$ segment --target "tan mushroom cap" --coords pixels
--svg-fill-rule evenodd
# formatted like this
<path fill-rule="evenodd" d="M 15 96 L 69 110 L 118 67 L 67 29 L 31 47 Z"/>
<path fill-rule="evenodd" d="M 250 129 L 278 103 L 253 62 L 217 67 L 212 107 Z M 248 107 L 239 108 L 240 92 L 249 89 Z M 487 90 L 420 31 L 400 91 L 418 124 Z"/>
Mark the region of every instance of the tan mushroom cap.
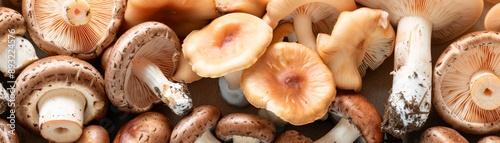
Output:
<path fill-rule="evenodd" d="M 328 107 L 335 97 L 336 91 L 332 73 L 321 60 L 315 51 L 300 44 L 294 43 L 280 42 L 270 46 L 264 55 L 253 65 L 250 68 L 243 70 L 241 81 L 241 87 L 246 98 L 252 105 L 258 108 L 265 108 L 275 114 L 282 119 L 294 125 L 303 125 L 314 121 L 322 117 L 326 114 Z"/>
<path fill-rule="evenodd" d="M 133 142 L 147 142 L 156 143 L 165 142 L 169 140 L 171 134 L 172 128 L 170 124 L 169 119 L 165 115 L 155 112 L 149 111 L 141 114 L 124 124 L 117 133 L 112 143 Z"/>
<path fill-rule="evenodd" d="M 254 138 L 259 140 L 264 143 L 268 143 L 272 142 L 275 138 L 276 132 L 275 127 L 267 120 L 259 116 L 253 114 L 243 113 L 231 113 L 221 118 L 217 124 L 216 129 L 216 136 L 224 141 L 228 141 L 236 136 L 242 136 Z"/>
<path fill-rule="evenodd" d="M 283 133 L 276 139 L 275 143 L 313 143 L 313 141 L 309 138 L 307 137 L 295 130 L 288 130 Z"/>
<path fill-rule="evenodd" d="M 500 142 L 500 138 L 499 136 L 489 135 L 491 136 L 486 136 L 482 138 L 477 142 L 479 143 L 496 143 Z"/>
<path fill-rule="evenodd" d="M 20 125 L 33 132 L 38 133 L 40 128 L 38 108 L 37 105 L 39 100 L 47 93 L 57 89 L 69 89 L 76 90 L 82 93 L 86 100 L 83 119 L 83 123 L 84 125 L 91 121 L 103 118 L 106 114 L 108 102 L 104 89 L 104 80 L 99 72 L 90 64 L 85 61 L 73 57 L 62 55 L 57 55 L 44 58 L 34 62 L 27 67 L 19 74 L 15 84 L 16 97 L 15 102 L 16 118 Z"/>
<path fill-rule="evenodd" d="M 5 143 L 19 143 L 19 137 L 17 131 L 16 133 L 16 128 L 11 128 L 10 124 L 11 124 L 10 122 L 2 118 L 0 118 L 0 142 Z M 14 120 L 13 118 L 12 120 Z"/>
<path fill-rule="evenodd" d="M 449 142 L 452 143 L 468 143 L 467 139 L 466 139 L 455 130 L 447 127 L 441 126 L 436 126 L 427 129 L 423 132 L 420 138 L 420 142 L 423 143 Z"/>
<path fill-rule="evenodd" d="M 388 12 L 390 15 L 389 19 L 393 25 L 397 25 L 400 19 L 406 16 L 418 16 L 428 20 L 432 23 L 432 43 L 443 43 L 459 36 L 472 27 L 479 19 L 482 13 L 483 7 L 483 0 L 441 0 L 411 1 L 389 0 L 384 1 L 362 0 L 356 0 L 356 2 L 368 7 L 381 9 Z"/>
<path fill-rule="evenodd" d="M 287 22 L 282 22 L 284 23 L 280 23 L 273 31 L 273 37 L 271 43 L 272 44 L 279 42 L 284 42 L 286 36 L 292 34 L 294 32 L 294 28 L 293 23 Z"/>
<path fill-rule="evenodd" d="M 500 0 L 483 0 L 489 3 L 494 4 L 500 3 Z"/>
<path fill-rule="evenodd" d="M 191 64 L 194 72 L 203 77 L 208 77 L 215 78 L 223 76 L 231 72 L 238 71 L 249 67 L 256 62 L 259 57 L 265 52 L 266 48 L 270 43 L 272 39 L 272 29 L 261 19 L 253 15 L 244 13 L 230 13 L 217 18 L 201 30 L 194 31 L 185 38 L 182 46 L 182 50 L 186 60 Z"/>
<path fill-rule="evenodd" d="M 63 12 L 65 8 L 65 4 L 64 1 L 27 0 L 23 2 L 23 14 L 26 19 L 28 30 L 33 41 L 37 46 L 49 55 L 71 55 L 86 60 L 93 59 L 99 56 L 114 40 L 122 21 L 125 8 L 125 0 L 79 0 L 73 2 L 86 2 L 90 6 L 90 10 L 87 9 L 87 16 L 91 15 L 90 20 L 85 24 L 78 26 L 74 26 L 65 20 Z M 83 7 L 75 6 L 68 9 L 78 8 L 68 13 L 82 14 L 84 11 Z M 66 2 L 72 2 L 74 1 L 68 0 Z"/>
<path fill-rule="evenodd" d="M 496 4 L 489 10 L 485 16 L 484 21 L 484 26 L 486 30 L 500 31 L 500 17 L 497 15 L 500 15 L 500 4 Z"/>
<path fill-rule="evenodd" d="M 258 17 L 262 17 L 265 13 L 267 4 L 270 0 L 215 0 L 215 4 L 216 6 L 217 12 L 221 14 L 221 15 L 229 13 L 237 12 L 241 12 L 250 14 L 254 15 Z"/>
<path fill-rule="evenodd" d="M 108 132 L 102 126 L 96 125 L 91 125 L 84 128 L 82 135 L 75 143 L 109 143 L 110 141 Z"/>
<path fill-rule="evenodd" d="M 7 7 L 0 7 L 0 13 L 2 13 L 0 16 L 0 37 L 1 43 L 7 42 L 8 35 L 15 36 L 23 36 L 26 32 L 26 27 L 25 20 L 22 14 L 15 10 Z M 0 47 L 0 51 L 3 51 L 4 46 Z"/>
<path fill-rule="evenodd" d="M 491 31 L 477 31 L 464 36 L 450 45 L 440 56 L 435 66 L 434 76 L 433 80 L 434 84 L 434 92 L 432 102 L 438 114 L 449 124 L 454 128 L 460 131 L 475 134 L 482 134 L 495 133 L 500 131 L 500 109 L 497 104 L 500 103 L 500 81 L 498 77 L 500 74 L 500 43 L 500 33 Z"/>
<path fill-rule="evenodd" d="M 174 129 L 173 128 L 171 139 L 170 137 L 170 142 L 194 142 L 206 131 L 210 132 L 210 130 L 214 129 L 221 116 L 221 112 L 217 107 L 210 105 L 204 105 L 196 108 L 188 115 L 178 122 Z"/>

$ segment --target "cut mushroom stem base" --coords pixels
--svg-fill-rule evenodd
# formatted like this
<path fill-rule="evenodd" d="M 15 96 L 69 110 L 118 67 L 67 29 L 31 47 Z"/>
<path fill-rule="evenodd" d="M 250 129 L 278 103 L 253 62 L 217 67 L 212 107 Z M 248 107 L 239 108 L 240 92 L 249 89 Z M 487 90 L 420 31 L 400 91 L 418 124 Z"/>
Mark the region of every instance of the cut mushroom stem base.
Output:
<path fill-rule="evenodd" d="M 66 0 L 63 4 L 62 12 L 62 16 L 65 21 L 69 24 L 74 26 L 78 26 L 87 24 L 90 20 L 92 15 L 90 8 L 90 6 L 87 0 Z"/>
<path fill-rule="evenodd" d="M 233 140 L 233 143 L 259 143 L 262 142 L 258 139 L 250 137 L 242 136 L 234 136 L 232 140 Z"/>
<path fill-rule="evenodd" d="M 238 107 L 244 107 L 248 105 L 249 105 L 249 103 L 244 95 L 242 90 L 240 86 L 240 80 L 242 72 L 241 70 L 229 73 L 222 77 L 220 77 L 218 81 L 221 94 L 221 95 L 225 101 L 231 105 Z"/>
<path fill-rule="evenodd" d="M 158 66 L 151 61 L 143 57 L 137 56 L 132 60 L 132 73 L 138 77 L 142 82 L 144 82 L 153 93 L 172 109 L 175 114 L 179 115 L 183 115 L 190 111 L 192 107 L 192 101 L 189 95 L 188 89 L 186 84 L 182 83 L 175 83 L 166 78 L 161 71 Z"/>
<path fill-rule="evenodd" d="M 74 142 L 81 136 L 83 128 L 83 120 L 84 110 L 86 105 L 86 101 L 84 95 L 79 91 L 72 89 L 55 89 L 47 92 L 41 97 L 37 104 L 39 111 L 40 134 L 46 139 L 50 141 L 59 142 Z"/>
<path fill-rule="evenodd" d="M 471 79 L 470 86 L 471 91 L 470 91 L 473 102 L 479 107 L 485 110 L 493 110 L 499 107 L 500 105 L 500 90 L 500 78 L 497 76 L 491 71 L 486 71 L 482 70 L 484 71 L 479 71 L 474 74 Z"/>
<path fill-rule="evenodd" d="M 220 141 L 212 134 L 210 130 L 206 130 L 200 137 L 196 139 L 194 143 L 220 143 Z"/>
<path fill-rule="evenodd" d="M 314 142 L 315 143 L 336 143 L 334 142 L 340 143 L 344 142 L 346 143 L 350 143 L 355 141 L 361 134 L 359 130 L 346 119 L 345 118 L 341 118 L 341 119 L 337 124 L 335 127 L 322 137 Z"/>

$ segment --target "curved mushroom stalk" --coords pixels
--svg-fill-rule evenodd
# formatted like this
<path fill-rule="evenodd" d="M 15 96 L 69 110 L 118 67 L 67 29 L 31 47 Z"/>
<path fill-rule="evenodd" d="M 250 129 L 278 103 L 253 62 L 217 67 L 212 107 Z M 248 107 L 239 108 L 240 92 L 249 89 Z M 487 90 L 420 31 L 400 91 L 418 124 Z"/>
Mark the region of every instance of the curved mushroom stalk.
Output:
<path fill-rule="evenodd" d="M 220 89 L 221 95 L 225 101 L 231 105 L 238 107 L 244 107 L 249 105 L 249 103 L 242 91 L 240 84 L 240 80 L 242 72 L 242 70 L 237 71 L 233 72 L 227 74 L 222 77 L 218 78 L 219 87 Z"/>
<path fill-rule="evenodd" d="M 500 78 L 492 71 L 478 71 L 472 76 L 470 84 L 470 89 L 471 97 L 475 104 L 479 107 L 485 110 L 492 110 L 497 109 L 500 105 Z"/>
<path fill-rule="evenodd" d="M 192 70 L 192 66 L 189 63 L 184 57 L 184 54 L 181 53 L 179 59 L 178 64 L 176 68 L 176 70 L 173 76 L 172 75 L 172 80 L 179 82 L 181 82 L 188 83 L 188 84 L 202 79 L 202 77 L 197 74 Z"/>
<path fill-rule="evenodd" d="M 139 56 L 132 59 L 132 73 L 138 78 L 146 84 L 152 92 L 173 110 L 174 113 L 178 115 L 183 115 L 190 111 L 192 107 L 192 101 L 189 96 L 189 92 L 186 84 L 182 83 L 176 83 L 171 81 L 165 77 L 160 69 L 152 62 L 146 58 Z"/>
<path fill-rule="evenodd" d="M 30 42 L 26 39 L 20 36 L 8 36 L 8 42 L 3 43 L 5 42 L 0 43 L 0 61 L 4 61 L 5 62 L 0 62 L 0 71 L 4 73 L 4 76 L 11 76 L 18 73 L 28 65 L 33 62 L 39 59 L 37 55 L 34 47 L 31 42 Z M 9 39 L 12 38 L 14 39 Z"/>
<path fill-rule="evenodd" d="M 346 119 L 342 117 L 340 121 L 339 121 L 335 127 L 322 137 L 315 141 L 313 142 L 316 143 L 340 143 L 344 142 L 347 143 L 351 143 L 355 141 L 361 134 L 359 130 Z"/>

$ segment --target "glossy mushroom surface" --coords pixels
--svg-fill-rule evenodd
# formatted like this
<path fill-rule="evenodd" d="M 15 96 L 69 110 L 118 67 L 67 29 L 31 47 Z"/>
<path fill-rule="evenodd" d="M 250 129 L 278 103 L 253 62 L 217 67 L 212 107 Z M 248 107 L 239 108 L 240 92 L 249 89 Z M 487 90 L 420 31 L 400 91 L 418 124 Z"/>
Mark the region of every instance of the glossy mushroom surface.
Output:
<path fill-rule="evenodd" d="M 139 115 L 120 127 L 120 129 L 114 138 L 113 143 L 132 142 L 138 142 L 159 143 L 163 143 L 168 141 L 170 137 L 172 129 L 169 120 L 165 115 L 155 112 L 144 112 Z"/>

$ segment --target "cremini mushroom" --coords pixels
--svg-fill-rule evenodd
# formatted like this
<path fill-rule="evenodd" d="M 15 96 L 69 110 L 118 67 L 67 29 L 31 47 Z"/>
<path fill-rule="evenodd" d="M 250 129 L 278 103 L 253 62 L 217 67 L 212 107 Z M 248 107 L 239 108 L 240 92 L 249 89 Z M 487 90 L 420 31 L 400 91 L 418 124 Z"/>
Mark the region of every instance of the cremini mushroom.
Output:
<path fill-rule="evenodd" d="M 484 18 L 484 26 L 486 30 L 500 31 L 500 18 L 498 16 L 500 13 L 500 4 L 496 4 L 491 8 L 490 9 L 487 13 Z"/>
<path fill-rule="evenodd" d="M 191 143 L 195 142 L 216 143 L 221 143 L 212 133 L 212 131 L 215 127 L 221 116 L 221 112 L 217 107 L 210 105 L 203 105 L 198 107 L 194 108 L 192 112 L 179 121 L 173 130 L 171 135 L 170 142 L 186 142 Z"/>
<path fill-rule="evenodd" d="M 109 55 L 104 60 L 108 60 L 105 72 L 107 94 L 111 102 L 121 111 L 135 113 L 140 113 L 148 110 L 156 103 L 163 102 L 170 107 L 175 114 L 182 115 L 190 111 L 192 107 L 192 101 L 186 84 L 182 83 L 174 82 L 170 79 L 174 72 L 177 64 L 181 48 L 179 41 L 175 33 L 168 26 L 158 22 L 144 22 L 130 29 L 121 36 L 112 48 Z"/>
<path fill-rule="evenodd" d="M 1 82 L 0 84 L 0 115 L 4 113 L 8 108 L 8 101 L 9 103 L 8 99 L 9 99 L 11 94 L 10 93 L 10 92 L 5 89 L 2 84 Z"/>
<path fill-rule="evenodd" d="M 215 0 L 215 5 L 218 13 L 222 15 L 229 13 L 237 12 L 241 12 L 250 14 L 254 15 L 258 17 L 263 17 L 266 11 L 266 9 L 267 3 L 271 0 Z"/>
<path fill-rule="evenodd" d="M 99 120 L 105 116 L 107 109 L 107 100 L 104 89 L 104 81 L 100 73 L 90 64 L 85 61 L 72 57 L 64 55 L 46 57 L 34 62 L 28 66 L 20 73 L 15 82 L 15 89 L 16 93 L 15 104 L 16 118 L 20 125 L 34 133 L 40 133 L 46 140 L 57 142 L 74 142 L 81 136 L 84 125 L 94 120 Z"/>
<path fill-rule="evenodd" d="M 81 136 L 75 143 L 109 143 L 110 141 L 108 132 L 102 126 L 96 125 L 91 125 L 86 127 L 85 127 Z"/>
<path fill-rule="evenodd" d="M 221 118 L 217 124 L 216 129 L 216 136 L 226 142 L 231 140 L 235 143 L 270 143 L 275 139 L 276 133 L 275 127 L 269 122 L 265 119 L 259 116 L 253 114 L 243 113 L 231 113 Z"/>
<path fill-rule="evenodd" d="M 23 3 L 23 16 L 26 18 L 27 28 L 32 39 L 36 46 L 45 52 L 50 55 L 71 55 L 86 60 L 93 59 L 99 56 L 114 40 L 122 21 L 126 3 L 125 0 L 70 0 L 56 1 L 34 0 L 25 0 Z"/>
<path fill-rule="evenodd" d="M 295 125 L 302 125 L 310 123 L 322 117 L 326 114 L 328 107 L 335 97 L 336 92 L 335 85 L 332 73 L 322 61 L 315 51 L 301 44 L 285 42 L 280 42 L 270 45 L 265 54 L 253 65 L 249 68 L 244 70 L 241 79 L 241 85 L 244 95 L 252 105 L 258 108 L 264 108 L 275 114 L 280 118 L 289 123 Z"/>
<path fill-rule="evenodd" d="M 316 36 L 313 30 L 314 25 L 320 21 L 327 22 L 326 26 L 327 25 L 333 28 L 333 24 L 335 23 L 337 17 L 341 11 L 349 11 L 357 9 L 354 0 L 334 0 L 336 1 L 328 0 L 270 0 L 268 4 L 266 9 L 266 13 L 263 18 L 272 28 L 275 28 L 281 20 L 286 21 L 293 21 L 294 27 L 296 34 L 298 42 L 307 46 L 311 48 L 316 48 Z M 330 32 L 332 28 L 329 28 L 322 32 Z"/>
<path fill-rule="evenodd" d="M 157 143 L 161 143 L 168 142 L 171 134 L 172 128 L 170 124 L 169 119 L 164 115 L 156 112 L 148 111 L 141 114 L 124 124 L 119 130 L 114 138 L 113 143 L 133 142 L 135 143 L 140 142 Z"/>
<path fill-rule="evenodd" d="M 15 125 L 13 123 L 9 122 L 6 120 L 2 118 L 0 118 L 0 142 L 5 143 L 19 143 L 19 136 L 16 130 Z M 14 126 L 10 126 L 13 125 L 14 125 Z"/>
<path fill-rule="evenodd" d="M 0 70 L 6 77 L 15 78 L 14 74 L 18 74 L 22 69 L 34 61 L 38 59 L 36 54 L 35 49 L 29 41 L 23 37 L 26 32 L 25 20 L 21 13 L 18 12 L 13 9 L 5 7 L 0 7 L 0 62 Z"/>
<path fill-rule="evenodd" d="M 172 28 L 178 36 L 182 38 L 188 35 L 191 31 L 200 29 L 208 24 L 212 20 L 220 16 L 219 15 L 216 9 L 214 0 L 165 0 L 151 1 L 145 2 L 142 0 L 127 0 L 127 6 L 124 17 L 124 22 L 121 29 L 125 31 L 130 28 L 143 22 L 150 21 L 157 21 L 165 24 Z"/>
<path fill-rule="evenodd" d="M 288 130 L 283 133 L 276 139 L 275 143 L 313 143 L 313 141 L 309 138 L 307 137 L 295 130 Z"/>
<path fill-rule="evenodd" d="M 392 0 L 379 1 L 367 0 L 355 0 L 360 4 L 372 8 L 380 9 L 389 13 L 389 19 L 392 25 L 397 25 L 394 55 L 394 71 L 390 73 L 393 77 L 392 88 L 386 104 L 383 118 L 384 120 L 382 128 L 384 132 L 387 132 L 397 138 L 401 138 L 407 133 L 420 129 L 426 121 L 431 110 L 432 74 L 431 41 L 434 44 L 446 42 L 459 36 L 473 26 L 474 26 L 481 16 L 483 8 L 483 0 L 428 0 L 424 1 L 412 0 L 408 1 Z"/>
<path fill-rule="evenodd" d="M 360 8 L 353 11 L 345 11 L 340 14 L 330 35 L 322 33 L 318 34 L 317 40 L 317 51 L 325 64 L 329 67 L 333 74 L 337 88 L 342 89 L 360 91 L 362 86 L 362 77 L 369 66 L 373 70 L 379 67 L 384 60 L 392 54 L 395 35 L 394 31 L 389 21 L 389 16 L 387 12 L 378 9 L 364 8 Z"/>
<path fill-rule="evenodd" d="M 229 104 L 240 107 L 246 106 L 248 104 L 241 90 L 240 85 L 241 70 L 245 69 L 254 64 L 257 60 L 265 51 L 272 39 L 272 29 L 261 19 L 253 15 L 245 13 L 230 13 L 217 18 L 201 30 L 194 31 L 186 37 L 181 48 L 186 59 L 192 67 L 193 71 L 202 77 L 219 78 L 219 86 L 222 96 Z"/>
<path fill-rule="evenodd" d="M 459 133 L 455 130 L 447 127 L 441 126 L 435 126 L 427 129 L 422 133 L 420 139 L 420 143 L 435 143 L 439 142 L 444 143 L 468 143 L 468 141 Z"/>
<path fill-rule="evenodd" d="M 496 143 L 500 142 L 500 138 L 499 136 L 489 135 L 491 136 L 486 136 L 481 138 L 478 142 L 479 143 Z"/>
<path fill-rule="evenodd" d="M 463 132 L 475 134 L 486 134 L 500 132 L 500 74 L 500 33 L 491 31 L 477 31 L 466 35 L 451 44 L 441 55 L 437 61 L 434 72 L 434 92 L 432 101 L 438 114 L 449 124 L 454 128 Z"/>

